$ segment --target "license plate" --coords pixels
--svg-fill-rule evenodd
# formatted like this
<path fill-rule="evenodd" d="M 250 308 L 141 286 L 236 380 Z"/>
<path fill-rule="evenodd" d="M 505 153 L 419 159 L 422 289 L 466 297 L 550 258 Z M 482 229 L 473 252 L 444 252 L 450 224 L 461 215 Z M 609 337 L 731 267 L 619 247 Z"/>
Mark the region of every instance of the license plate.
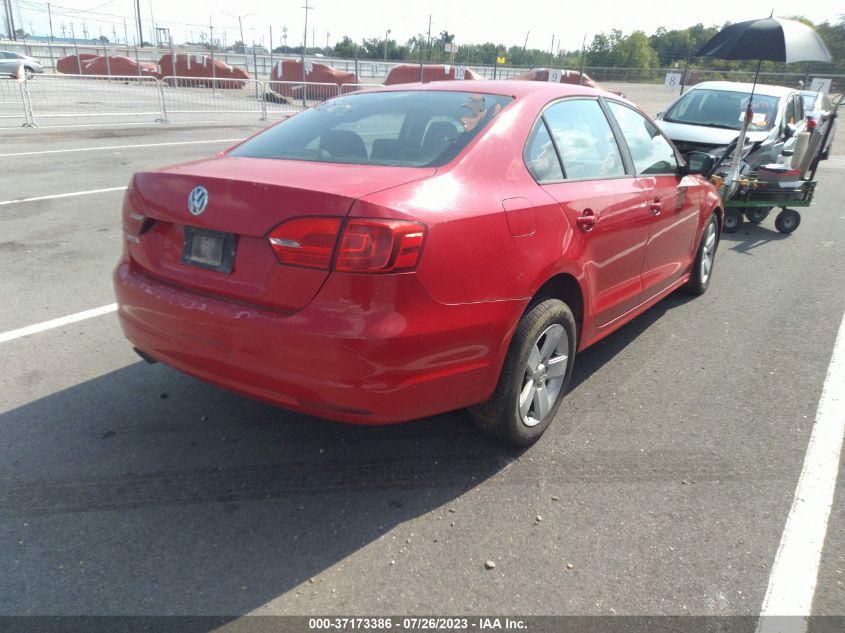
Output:
<path fill-rule="evenodd" d="M 213 231 L 185 226 L 185 239 L 182 258 L 183 263 L 223 273 L 232 273 L 235 251 L 235 238 L 234 234 Z"/>

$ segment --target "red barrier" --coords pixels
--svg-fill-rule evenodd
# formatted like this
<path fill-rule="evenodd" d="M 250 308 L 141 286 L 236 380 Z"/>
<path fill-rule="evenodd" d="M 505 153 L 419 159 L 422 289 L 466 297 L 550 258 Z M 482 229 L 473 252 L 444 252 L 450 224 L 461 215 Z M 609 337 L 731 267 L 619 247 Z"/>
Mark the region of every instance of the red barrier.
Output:
<path fill-rule="evenodd" d="M 296 97 L 301 98 L 301 87 L 277 82 L 302 82 L 302 64 L 301 60 L 286 59 L 275 63 L 271 71 L 271 81 L 268 88 L 284 97 Z M 342 84 L 359 84 L 358 78 L 354 73 L 340 71 L 321 63 L 307 61 L 305 81 L 309 83 L 329 83 L 338 85 L 338 92 Z M 320 86 L 307 86 L 306 98 L 321 99 L 327 98 Z"/>
<path fill-rule="evenodd" d="M 473 80 L 480 80 L 484 78 L 478 75 L 468 68 L 465 68 L 462 77 L 455 78 L 456 66 L 445 64 L 427 64 L 423 66 L 423 83 L 460 79 Z M 403 64 L 392 67 L 383 85 L 389 85 L 409 83 L 419 83 L 420 79 L 420 66 L 413 64 Z"/>
<path fill-rule="evenodd" d="M 511 78 L 514 80 L 539 81 L 548 81 L 549 77 L 549 68 L 536 68 Z M 579 85 L 579 72 L 572 70 L 556 70 L 560 75 L 559 83 Z M 598 84 L 594 81 L 585 73 L 581 77 L 580 85 L 593 88 L 599 88 Z"/>
<path fill-rule="evenodd" d="M 218 59 L 212 63 L 210 56 L 201 54 L 177 53 L 172 55 L 168 53 L 161 57 L 158 64 L 162 78 L 170 76 L 195 78 L 188 83 L 188 87 L 214 87 L 224 89 L 241 89 L 251 77 L 249 73 L 242 69 L 232 67 Z M 167 84 L 173 85 L 173 80 L 166 79 Z"/>
<path fill-rule="evenodd" d="M 110 76 L 131 76 L 158 77 L 155 64 L 140 64 L 140 72 L 137 60 L 122 56 L 110 56 L 107 61 L 105 56 L 93 54 L 83 53 L 78 55 L 71 55 L 57 60 L 56 67 L 59 73 Z"/>

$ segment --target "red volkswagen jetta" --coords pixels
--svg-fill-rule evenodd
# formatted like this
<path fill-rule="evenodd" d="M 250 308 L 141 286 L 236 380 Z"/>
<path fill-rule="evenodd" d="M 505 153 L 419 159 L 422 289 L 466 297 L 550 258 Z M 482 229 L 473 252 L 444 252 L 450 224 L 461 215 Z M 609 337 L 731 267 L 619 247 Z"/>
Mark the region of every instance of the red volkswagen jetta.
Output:
<path fill-rule="evenodd" d="M 722 221 L 720 197 L 710 184 L 698 175 L 708 160 L 692 170 L 649 118 L 627 101 L 609 93 L 571 85 L 489 81 L 397 86 L 336 98 L 275 125 L 214 158 L 134 175 L 123 202 L 124 252 L 113 274 L 123 331 L 141 355 L 236 392 L 325 418 L 364 424 L 394 423 L 468 406 L 472 418 L 484 430 L 511 444 L 532 444 L 550 424 L 568 385 L 576 351 L 591 345 L 679 287 L 702 294 L 709 284 Z"/>

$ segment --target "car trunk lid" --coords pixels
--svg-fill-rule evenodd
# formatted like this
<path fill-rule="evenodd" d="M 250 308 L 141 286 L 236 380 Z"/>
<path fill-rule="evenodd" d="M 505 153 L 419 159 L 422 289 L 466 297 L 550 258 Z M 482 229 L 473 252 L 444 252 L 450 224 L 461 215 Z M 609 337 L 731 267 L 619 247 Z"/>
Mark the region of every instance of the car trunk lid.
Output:
<path fill-rule="evenodd" d="M 127 246 L 134 261 L 150 275 L 193 290 L 285 311 L 300 310 L 312 299 L 328 275 L 328 271 L 280 264 L 266 239 L 267 233 L 285 220 L 305 216 L 345 217 L 356 198 L 433 175 L 436 170 L 428 168 L 385 167 L 238 157 L 219 157 L 177 166 L 157 172 L 143 172 L 135 175 L 131 188 L 140 203 L 145 222 L 128 240 Z M 196 265 L 184 249 L 188 233 L 218 236 L 235 250 L 230 271 Z M 207 189 L 207 202 L 199 214 L 189 210 L 189 195 L 198 186 Z M 127 232 L 132 233 L 133 221 L 124 217 Z"/>

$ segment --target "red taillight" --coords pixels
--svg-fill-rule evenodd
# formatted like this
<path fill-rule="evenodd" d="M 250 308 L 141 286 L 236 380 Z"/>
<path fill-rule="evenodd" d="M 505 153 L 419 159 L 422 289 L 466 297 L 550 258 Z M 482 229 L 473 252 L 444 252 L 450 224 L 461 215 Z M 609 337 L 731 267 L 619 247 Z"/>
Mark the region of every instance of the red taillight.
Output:
<path fill-rule="evenodd" d="M 817 126 L 817 121 L 813 118 L 808 116 L 807 121 L 807 129 L 810 131 L 814 130 Z"/>
<path fill-rule="evenodd" d="M 335 263 L 335 270 L 349 272 L 387 272 L 411 269 L 415 267 L 420 256 L 425 235 L 425 226 L 414 222 L 395 220 L 368 219 L 349 221 L 344 229 Z"/>
<path fill-rule="evenodd" d="M 273 250 L 281 263 L 325 270 L 329 269 L 342 219 L 335 218 L 307 217 L 290 220 L 283 223 L 270 232 L 268 239 Z"/>
<path fill-rule="evenodd" d="M 281 263 L 328 270 L 334 257 L 334 270 L 348 272 L 390 272 L 412 269 L 417 265 L 425 237 L 426 227 L 419 223 L 400 220 L 365 219 L 348 220 L 338 240 L 342 222 L 339 218 L 306 217 L 288 220 L 269 232 L 268 239 L 273 250 Z"/>
<path fill-rule="evenodd" d="M 145 219 L 145 211 L 142 203 L 138 195 L 132 189 L 127 189 L 124 196 L 123 206 L 124 212 L 123 217 L 125 230 L 132 232 L 137 232 Z"/>

